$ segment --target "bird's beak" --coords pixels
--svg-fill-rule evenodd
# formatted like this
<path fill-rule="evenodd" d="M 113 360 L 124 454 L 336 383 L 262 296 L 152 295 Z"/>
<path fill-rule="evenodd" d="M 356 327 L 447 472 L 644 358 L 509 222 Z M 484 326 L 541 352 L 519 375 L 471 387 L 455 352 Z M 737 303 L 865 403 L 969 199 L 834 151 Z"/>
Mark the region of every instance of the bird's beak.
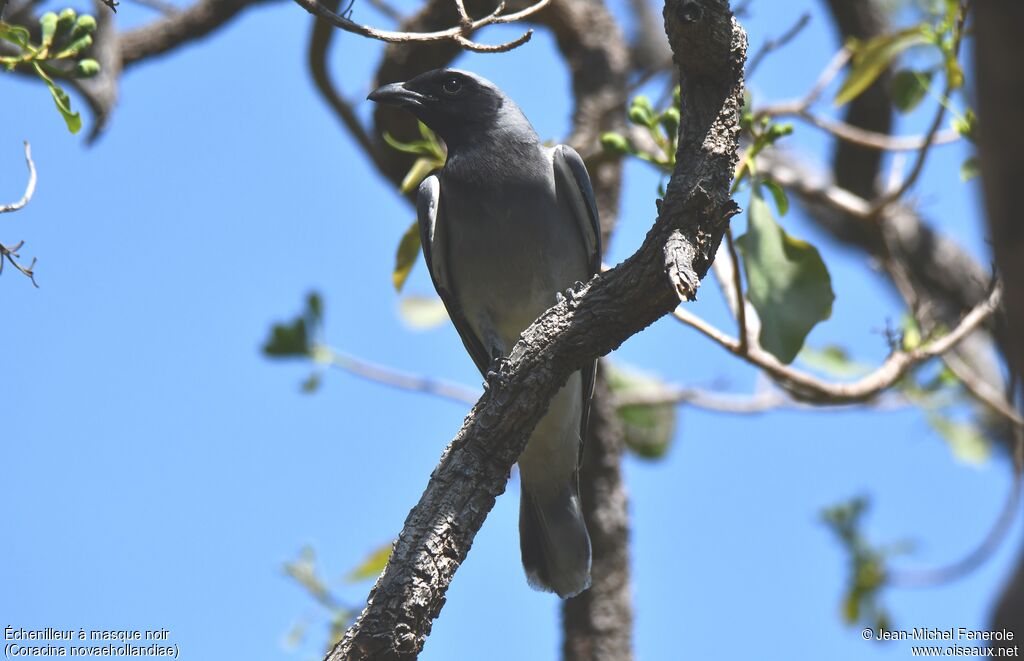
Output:
<path fill-rule="evenodd" d="M 380 87 L 369 94 L 367 98 L 372 101 L 380 103 L 402 107 L 418 107 L 423 105 L 424 95 L 404 87 L 404 83 L 392 83 Z"/>

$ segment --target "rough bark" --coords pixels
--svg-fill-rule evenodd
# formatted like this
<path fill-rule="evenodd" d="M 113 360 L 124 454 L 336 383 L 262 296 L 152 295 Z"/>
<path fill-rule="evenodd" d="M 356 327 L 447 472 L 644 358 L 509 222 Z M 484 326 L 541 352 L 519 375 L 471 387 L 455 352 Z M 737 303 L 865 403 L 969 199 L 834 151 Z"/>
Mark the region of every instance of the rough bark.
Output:
<path fill-rule="evenodd" d="M 622 429 L 603 372 L 599 370 L 591 411 L 580 481 L 582 506 L 592 542 L 592 588 L 562 604 L 563 633 L 563 659 L 570 661 L 628 661 L 632 659 L 633 619 L 630 572 L 628 498 L 621 471 L 621 461 L 623 452 Z"/>
<path fill-rule="evenodd" d="M 975 4 L 975 53 L 979 132 L 978 146 L 986 211 L 996 265 L 1003 282 L 1008 331 L 1004 348 L 1008 361 L 1019 382 L 1024 376 L 1024 237 L 1024 225 L 1021 221 L 1018 178 L 1024 169 L 1024 133 L 1021 129 L 1020 109 L 1024 103 L 1024 74 L 1018 64 L 1024 60 L 1024 42 L 1020 37 L 1020 26 L 1024 24 L 1024 5 L 1017 0 L 987 0 Z M 1014 629 L 1018 640 L 1024 633 L 1024 554 L 1021 554 L 1015 574 L 1006 586 L 995 611 L 992 627 Z"/>
<path fill-rule="evenodd" d="M 487 389 L 440 460 L 419 503 L 410 514 L 394 548 L 391 560 L 374 588 L 364 611 L 327 658 L 332 659 L 414 659 L 444 603 L 447 588 L 496 498 L 504 489 L 512 466 L 553 395 L 570 374 L 595 357 L 603 355 L 674 308 L 681 298 L 692 300 L 720 242 L 729 217 L 738 211 L 728 194 L 736 157 L 746 43 L 744 31 L 733 21 L 725 0 L 669 0 L 665 6 L 665 22 L 680 75 L 684 108 L 676 168 L 654 224 L 638 251 L 622 264 L 592 280 L 540 317 L 487 379 Z"/>

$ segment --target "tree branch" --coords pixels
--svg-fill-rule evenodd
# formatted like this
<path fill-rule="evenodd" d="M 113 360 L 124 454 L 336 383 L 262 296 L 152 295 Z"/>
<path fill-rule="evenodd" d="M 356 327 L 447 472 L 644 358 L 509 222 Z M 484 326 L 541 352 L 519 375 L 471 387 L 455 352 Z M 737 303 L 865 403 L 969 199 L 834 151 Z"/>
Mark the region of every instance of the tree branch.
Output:
<path fill-rule="evenodd" d="M 973 308 L 950 333 L 908 351 L 896 350 L 873 372 L 855 381 L 847 383 L 832 383 L 783 363 L 752 341 L 745 349 L 739 340 L 733 338 L 681 307 L 673 313 L 678 320 L 695 329 L 733 354 L 760 368 L 779 383 L 795 398 L 801 401 L 829 404 L 847 404 L 868 401 L 888 389 L 917 365 L 929 359 L 945 354 L 976 330 L 998 309 L 1001 298 L 1001 290 L 997 285 L 987 299 Z M 1021 424 L 1020 416 L 1012 415 L 1011 422 Z M 1009 411 L 1005 405 L 995 409 L 1000 412 Z"/>
<path fill-rule="evenodd" d="M 497 45 L 484 45 L 471 41 L 468 36 L 487 25 L 519 22 L 544 9 L 551 0 L 539 0 L 525 9 L 509 14 L 503 14 L 505 3 L 501 2 L 495 10 L 483 18 L 475 20 L 469 17 L 462 0 L 454 0 L 459 16 L 458 25 L 444 30 L 425 32 L 399 31 L 386 31 L 355 23 L 345 16 L 336 13 L 316 0 L 293 0 L 311 14 L 329 21 L 332 25 L 345 31 L 365 37 L 391 43 L 431 42 L 451 40 L 468 50 L 491 53 L 507 51 L 517 47 L 528 41 L 532 35 L 531 29 L 515 40 Z"/>
<path fill-rule="evenodd" d="M 24 193 L 20 200 L 9 204 L 0 205 L 0 213 L 4 213 L 16 211 L 26 206 L 31 199 L 34 193 L 37 181 L 37 174 L 35 165 L 32 159 L 30 145 L 28 141 L 23 141 L 26 165 L 29 172 L 28 179 Z"/>
<path fill-rule="evenodd" d="M 679 157 L 656 221 L 638 252 L 613 270 L 596 277 L 539 318 L 488 378 L 488 388 L 441 459 L 419 503 L 410 513 L 387 567 L 371 593 L 366 609 L 327 658 L 407 659 L 417 654 L 444 602 L 445 591 L 495 500 L 504 489 L 512 466 L 550 400 L 569 375 L 594 358 L 604 354 L 676 307 L 680 299 L 692 300 L 701 277 L 706 273 L 729 218 L 738 210 L 728 195 L 737 149 L 746 41 L 742 28 L 733 21 L 724 0 L 668 0 L 664 9 L 666 27 L 680 74 L 685 109 L 678 148 Z"/>

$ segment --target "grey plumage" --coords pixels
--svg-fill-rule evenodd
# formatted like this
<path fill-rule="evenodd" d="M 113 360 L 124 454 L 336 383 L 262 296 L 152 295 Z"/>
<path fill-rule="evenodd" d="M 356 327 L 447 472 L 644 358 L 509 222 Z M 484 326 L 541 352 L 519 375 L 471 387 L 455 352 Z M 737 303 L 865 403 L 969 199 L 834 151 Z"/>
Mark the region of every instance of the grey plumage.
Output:
<path fill-rule="evenodd" d="M 443 169 L 420 184 L 418 214 L 424 255 L 433 281 L 469 354 L 483 375 L 495 360 L 508 354 L 524 329 L 556 301 L 557 294 L 599 271 L 601 255 L 599 221 L 589 178 L 580 156 L 568 146 L 545 147 L 517 105 L 490 82 L 469 72 L 448 69 L 429 71 L 407 82 L 383 86 L 369 95 L 370 100 L 406 107 L 444 139 L 449 154 Z M 594 377 L 594 365 L 572 375 L 552 401 L 519 459 L 521 483 L 520 532 L 523 563 L 531 586 L 569 597 L 590 586 L 590 541 L 580 508 L 578 482 L 580 448 L 585 431 Z"/>

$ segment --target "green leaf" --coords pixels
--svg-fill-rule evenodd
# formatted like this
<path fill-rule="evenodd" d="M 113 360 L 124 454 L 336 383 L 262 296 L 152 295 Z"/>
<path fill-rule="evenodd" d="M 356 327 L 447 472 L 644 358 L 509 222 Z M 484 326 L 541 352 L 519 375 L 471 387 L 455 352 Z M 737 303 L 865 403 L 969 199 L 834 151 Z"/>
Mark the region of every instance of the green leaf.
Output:
<path fill-rule="evenodd" d="M 443 163 L 438 163 L 434 158 L 420 157 L 414 163 L 403 180 L 400 185 L 400 192 L 404 194 L 410 193 L 418 187 L 423 180 L 435 170 L 443 166 Z"/>
<path fill-rule="evenodd" d="M 395 265 L 392 275 L 393 284 L 397 292 L 401 291 L 416 261 L 420 251 L 420 235 L 418 221 L 413 221 L 409 228 L 404 232 L 397 247 L 395 259 Z"/>
<path fill-rule="evenodd" d="M 673 404 L 656 404 L 654 405 L 631 405 L 619 406 L 616 411 L 622 425 L 624 440 L 628 448 L 639 456 L 648 459 L 658 459 L 666 455 L 674 438 L 678 412 Z M 607 368 L 607 378 L 610 390 L 618 397 L 642 396 L 645 392 L 654 394 L 664 391 L 666 386 L 660 379 L 637 371 L 608 363 Z"/>
<path fill-rule="evenodd" d="M 345 580 L 352 583 L 377 577 L 383 571 L 387 564 L 391 554 L 392 548 L 392 543 L 390 542 L 372 551 L 359 565 L 346 575 Z"/>
<path fill-rule="evenodd" d="M 408 326 L 415 330 L 427 330 L 443 324 L 448 318 L 447 312 L 440 298 L 411 295 L 399 300 L 399 315 Z"/>
<path fill-rule="evenodd" d="M 976 156 L 971 156 L 963 162 L 960 168 L 960 175 L 961 181 L 965 182 L 977 177 L 980 173 L 980 162 Z"/>
<path fill-rule="evenodd" d="M 928 43 L 919 25 L 895 33 L 879 36 L 857 46 L 852 61 L 852 67 L 835 98 L 835 105 L 840 106 L 856 98 L 876 80 L 889 66 L 898 55 L 912 46 Z"/>
<path fill-rule="evenodd" d="M 787 194 L 784 188 L 776 182 L 771 180 L 765 180 L 763 183 L 769 190 L 774 200 L 777 209 L 780 216 L 785 216 L 789 207 L 789 202 Z"/>
<path fill-rule="evenodd" d="M 300 317 L 289 323 L 274 324 L 271 331 L 271 336 L 262 348 L 265 355 L 272 357 L 295 357 L 308 355 L 309 351 L 308 335 L 305 318 Z"/>
<path fill-rule="evenodd" d="M 0 38 L 16 45 L 25 50 L 29 49 L 30 39 L 30 32 L 25 28 L 21 26 L 13 25 L 0 21 Z"/>
<path fill-rule="evenodd" d="M 973 465 L 981 465 L 989 459 L 990 453 L 990 443 L 976 424 L 965 422 L 956 421 L 934 412 L 930 412 L 927 416 L 928 421 L 935 431 L 941 435 L 949 446 L 955 458 L 961 462 Z"/>
<path fill-rule="evenodd" d="M 908 113 L 918 106 L 925 97 L 930 87 L 933 77 L 933 72 L 923 72 L 905 69 L 897 72 L 893 77 L 891 84 L 891 93 L 894 106 L 903 113 Z"/>
<path fill-rule="evenodd" d="M 789 363 L 796 357 L 807 335 L 816 324 L 830 317 L 834 296 L 828 271 L 817 250 L 814 246 L 790 236 L 776 223 L 759 189 L 755 187 L 751 194 L 748 231 L 736 241 L 743 254 L 743 261 L 748 284 L 747 297 L 757 310 L 762 323 L 759 339 L 762 346 L 784 363 Z"/>
<path fill-rule="evenodd" d="M 82 124 L 80 114 L 71 110 L 70 99 L 67 93 L 61 88 L 47 79 L 47 83 L 58 110 L 61 114 L 65 121 L 68 129 L 73 135 L 80 131 Z"/>

